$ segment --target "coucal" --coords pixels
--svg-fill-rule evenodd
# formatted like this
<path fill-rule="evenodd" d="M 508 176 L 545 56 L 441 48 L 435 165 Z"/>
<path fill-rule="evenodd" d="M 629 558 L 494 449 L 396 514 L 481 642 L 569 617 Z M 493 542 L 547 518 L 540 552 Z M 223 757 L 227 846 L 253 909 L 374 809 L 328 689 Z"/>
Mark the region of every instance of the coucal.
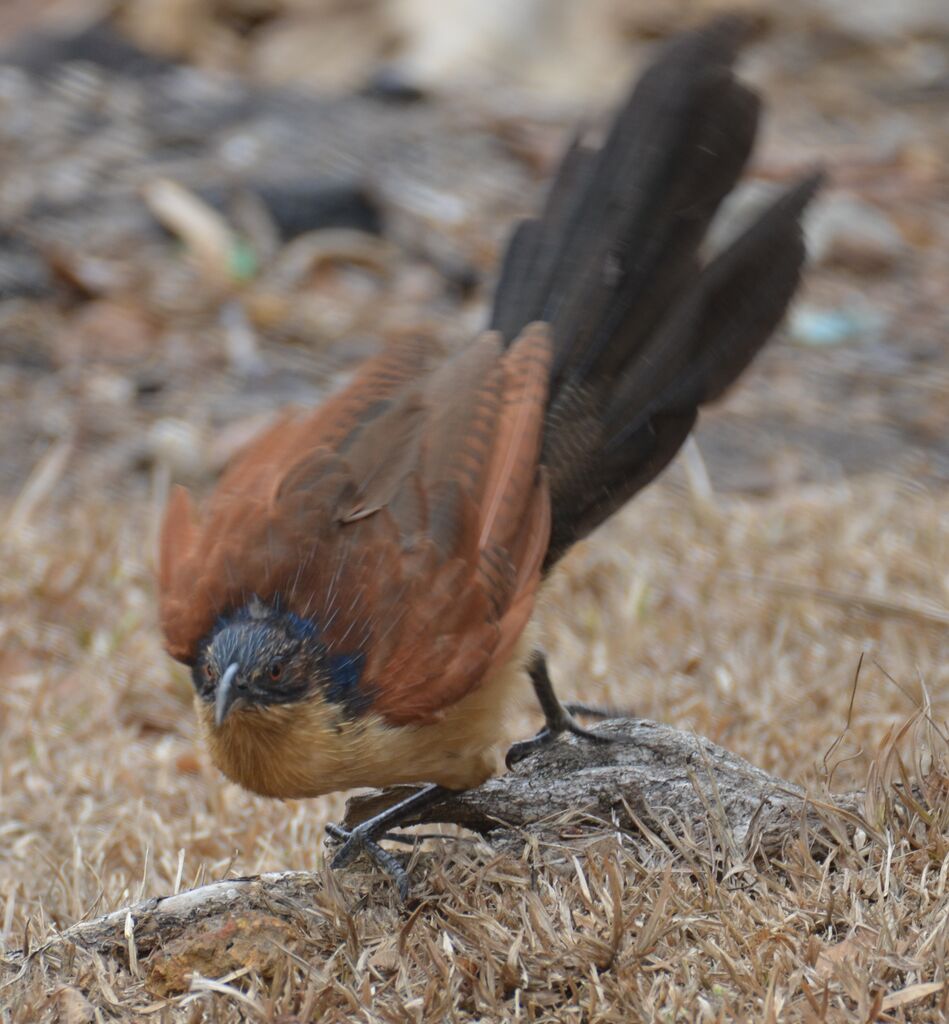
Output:
<path fill-rule="evenodd" d="M 719 396 L 741 373 L 779 323 L 798 284 L 804 256 L 800 217 L 819 184 L 815 174 L 791 186 L 725 249 L 703 261 L 701 245 L 717 208 L 736 183 L 751 153 L 760 101 L 732 72 L 746 26 L 728 16 L 669 42 L 636 85 L 599 149 L 575 142 L 562 160 L 540 217 L 517 224 L 506 250 L 487 331 L 450 356 L 427 338 L 400 341 L 366 363 L 342 391 L 314 411 L 288 413 L 236 458 L 199 514 L 184 488 L 174 489 L 163 522 L 160 561 L 161 617 L 168 653 L 192 668 L 198 714 L 215 764 L 230 778 L 254 792 L 275 797 L 309 797 L 354 787 L 429 782 L 411 804 L 439 790 L 477 786 L 491 774 L 511 701 L 530 677 L 546 717 L 546 727 L 536 740 L 515 747 L 515 755 L 568 729 L 588 736 L 554 694 L 530 624 L 538 586 L 571 545 L 597 527 L 667 465 L 689 434 L 701 406 Z M 405 812 L 405 801 L 346 834 L 335 865 L 364 848 L 391 869 L 393 860 L 373 840 Z"/>

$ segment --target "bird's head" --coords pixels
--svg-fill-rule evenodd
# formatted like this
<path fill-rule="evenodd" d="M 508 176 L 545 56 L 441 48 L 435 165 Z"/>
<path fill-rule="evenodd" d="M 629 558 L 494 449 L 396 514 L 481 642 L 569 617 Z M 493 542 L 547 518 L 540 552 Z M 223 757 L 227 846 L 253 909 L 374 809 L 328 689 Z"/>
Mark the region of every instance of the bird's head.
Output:
<path fill-rule="evenodd" d="M 360 654 L 330 654 L 316 623 L 254 597 L 240 610 L 219 620 L 201 645 L 192 672 L 194 685 L 201 700 L 214 708 L 214 726 L 219 729 L 232 713 L 240 710 L 298 703 L 318 694 L 353 711 L 358 711 L 360 678 L 364 659 Z"/>

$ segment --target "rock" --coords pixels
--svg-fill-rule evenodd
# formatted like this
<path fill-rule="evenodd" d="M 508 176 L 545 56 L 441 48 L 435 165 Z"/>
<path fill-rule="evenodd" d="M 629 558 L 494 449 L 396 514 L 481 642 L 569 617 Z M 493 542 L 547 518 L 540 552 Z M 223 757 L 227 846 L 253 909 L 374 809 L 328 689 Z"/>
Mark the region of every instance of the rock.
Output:
<path fill-rule="evenodd" d="M 814 347 L 830 346 L 853 341 L 870 342 L 879 340 L 884 332 L 888 322 L 884 314 L 868 304 L 861 304 L 829 309 L 821 308 L 801 303 L 793 308 L 788 321 L 788 330 L 792 338 L 799 343 Z"/>
<path fill-rule="evenodd" d="M 196 922 L 189 930 L 165 943 L 151 954 L 145 964 L 147 990 L 157 997 L 168 997 L 188 990 L 195 976 L 217 978 L 236 970 L 249 969 L 266 978 L 271 977 L 286 960 L 285 949 L 299 947 L 299 933 L 286 921 L 273 915 L 258 911 L 249 911 L 234 915 L 223 915 Z"/>
<path fill-rule="evenodd" d="M 777 198 L 781 188 L 776 183 L 751 180 L 741 182 L 723 201 L 710 227 L 705 246 L 708 251 L 713 253 L 721 251 L 736 237 L 757 218 L 768 204 Z"/>
<path fill-rule="evenodd" d="M 148 432 L 145 441 L 145 451 L 150 460 L 157 464 L 167 466 L 173 477 L 178 479 L 200 477 L 206 469 L 205 445 L 199 430 L 193 425 L 182 419 L 167 417 L 154 422 Z"/>
<path fill-rule="evenodd" d="M 901 232 L 889 217 L 878 208 L 851 195 L 841 194 L 830 194 L 814 204 L 805 219 L 805 231 L 811 260 L 820 264 L 841 266 L 858 274 L 874 274 L 886 272 L 899 262 L 907 247 Z"/>
<path fill-rule="evenodd" d="M 897 225 L 879 208 L 850 194 L 823 192 L 806 212 L 804 224 L 809 256 L 812 262 L 825 265 L 840 265 L 859 274 L 882 273 L 892 268 L 909 248 Z M 749 181 L 742 184 L 726 199 L 714 221 L 709 235 L 708 246 L 711 251 L 719 251 L 756 218 L 767 204 L 774 200 L 786 186 L 769 182 Z"/>
<path fill-rule="evenodd" d="M 99 299 L 84 304 L 64 329 L 61 344 L 63 353 L 85 362 L 95 362 L 123 366 L 139 364 L 155 352 L 156 332 L 152 320 L 145 310 L 128 302 Z"/>

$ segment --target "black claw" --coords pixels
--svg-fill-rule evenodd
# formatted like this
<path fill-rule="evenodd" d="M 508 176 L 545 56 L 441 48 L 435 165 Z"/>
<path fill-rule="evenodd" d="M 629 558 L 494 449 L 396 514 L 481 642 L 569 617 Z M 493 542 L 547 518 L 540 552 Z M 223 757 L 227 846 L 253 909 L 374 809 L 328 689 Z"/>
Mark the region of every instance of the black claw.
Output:
<path fill-rule="evenodd" d="M 545 727 L 533 737 L 529 739 L 513 743 L 508 750 L 505 757 L 506 768 L 511 769 L 516 764 L 552 741 L 557 736 Z"/>

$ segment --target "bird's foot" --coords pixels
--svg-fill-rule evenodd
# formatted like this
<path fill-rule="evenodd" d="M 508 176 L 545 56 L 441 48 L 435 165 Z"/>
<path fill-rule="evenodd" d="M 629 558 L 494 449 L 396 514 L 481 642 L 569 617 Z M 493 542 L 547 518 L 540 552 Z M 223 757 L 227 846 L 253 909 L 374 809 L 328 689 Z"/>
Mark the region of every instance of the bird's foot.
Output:
<path fill-rule="evenodd" d="M 383 848 L 373 835 L 372 819 L 348 830 L 334 824 L 327 824 L 326 831 L 341 844 L 331 863 L 331 867 L 335 870 L 346 866 L 363 853 L 369 856 L 380 870 L 391 878 L 403 902 L 407 899 L 409 888 L 409 876 L 397 857 Z"/>
<path fill-rule="evenodd" d="M 554 691 L 548 672 L 544 655 L 536 650 L 528 666 L 528 672 L 545 719 L 545 726 L 532 738 L 514 743 L 508 750 L 505 761 L 508 768 L 557 739 L 561 734 L 568 733 L 598 743 L 610 743 L 615 737 L 601 735 L 583 727 L 575 720 L 574 715 L 582 715 L 602 719 L 625 716 L 623 712 L 608 708 L 601 708 L 579 703 L 561 704 Z"/>
<path fill-rule="evenodd" d="M 506 766 L 510 769 L 516 764 L 538 750 L 549 745 L 566 732 L 596 743 L 609 743 L 614 741 L 615 737 L 603 735 L 586 729 L 574 720 L 570 714 L 565 714 L 563 719 L 555 728 L 547 724 L 534 736 L 526 740 L 516 742 L 508 749 L 505 759 Z M 605 712 L 595 717 L 609 718 L 614 716 Z"/>
<path fill-rule="evenodd" d="M 395 884 L 403 902 L 407 899 L 409 888 L 409 877 L 400 860 L 380 846 L 380 839 L 397 838 L 402 842 L 402 837 L 389 836 L 387 830 L 392 827 L 396 827 L 410 814 L 434 802 L 446 792 L 439 785 L 428 785 L 349 830 L 333 824 L 327 825 L 327 833 L 342 844 L 330 864 L 334 870 L 346 866 L 364 852 Z"/>

